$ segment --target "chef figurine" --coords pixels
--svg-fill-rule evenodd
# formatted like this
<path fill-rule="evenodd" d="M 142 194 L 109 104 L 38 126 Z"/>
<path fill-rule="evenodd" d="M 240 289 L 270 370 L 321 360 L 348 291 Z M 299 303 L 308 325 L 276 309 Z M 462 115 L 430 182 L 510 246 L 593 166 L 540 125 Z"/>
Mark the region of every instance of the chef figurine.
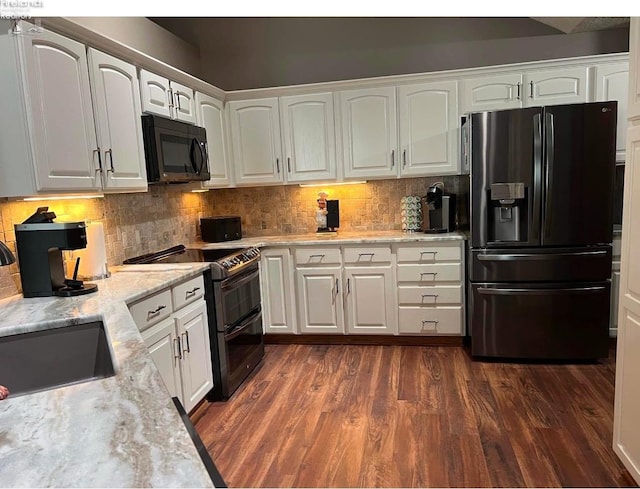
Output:
<path fill-rule="evenodd" d="M 2 400 L 8 397 L 9 393 L 9 390 L 5 387 L 1 385 L 0 386 L 0 400 Z"/>
<path fill-rule="evenodd" d="M 326 208 L 327 206 L 327 200 L 328 194 L 325 192 L 319 192 L 317 201 L 318 205 L 318 208 L 316 212 L 317 232 L 327 231 L 327 216 L 328 212 Z"/>

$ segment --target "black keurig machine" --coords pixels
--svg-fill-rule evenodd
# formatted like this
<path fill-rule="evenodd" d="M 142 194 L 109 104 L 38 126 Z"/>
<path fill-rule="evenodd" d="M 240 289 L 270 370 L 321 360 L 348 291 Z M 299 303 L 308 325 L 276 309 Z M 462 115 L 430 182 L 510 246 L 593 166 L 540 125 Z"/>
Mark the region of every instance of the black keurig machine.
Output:
<path fill-rule="evenodd" d="M 442 183 L 438 182 L 430 186 L 424 199 L 424 203 L 428 210 L 428 227 L 425 228 L 424 232 L 430 234 L 452 232 L 455 228 L 455 220 L 456 198 L 455 194 L 446 194 Z"/>
<path fill-rule="evenodd" d="M 61 250 L 72 250 L 85 248 L 87 243 L 85 222 L 54 223 L 55 213 L 49 212 L 45 208 L 39 208 L 37 212 L 21 224 L 15 225 L 16 242 L 22 287 L 24 297 L 71 296 L 86 294 L 97 291 L 97 285 L 84 282 L 76 279 L 79 261 L 77 261 L 73 278 L 69 279 L 65 278 L 64 263 Z"/>

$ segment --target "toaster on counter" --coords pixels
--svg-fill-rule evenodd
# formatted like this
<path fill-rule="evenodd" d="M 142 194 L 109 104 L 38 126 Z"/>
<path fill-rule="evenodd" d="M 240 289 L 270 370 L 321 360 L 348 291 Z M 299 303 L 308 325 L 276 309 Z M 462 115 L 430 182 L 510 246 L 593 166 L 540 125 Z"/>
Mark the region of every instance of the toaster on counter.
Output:
<path fill-rule="evenodd" d="M 241 218 L 237 216 L 222 216 L 218 217 L 200 218 L 202 240 L 206 242 L 221 242 L 234 240 L 238 240 L 242 238 L 241 223 Z"/>

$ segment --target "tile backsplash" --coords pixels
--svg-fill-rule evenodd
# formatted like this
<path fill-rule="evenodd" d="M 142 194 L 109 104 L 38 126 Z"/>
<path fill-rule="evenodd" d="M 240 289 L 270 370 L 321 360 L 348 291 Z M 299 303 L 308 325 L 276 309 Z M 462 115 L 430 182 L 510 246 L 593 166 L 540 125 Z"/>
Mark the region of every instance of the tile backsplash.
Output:
<path fill-rule="evenodd" d="M 315 232 L 317 228 L 315 219 L 316 203 L 319 192 L 326 191 L 329 199 L 339 199 L 340 231 L 368 231 L 401 229 L 401 198 L 406 195 L 425 195 L 428 187 L 433 183 L 439 181 L 444 182 L 446 191 L 461 195 L 458 207 L 458 220 L 463 226 L 466 222 L 465 213 L 461 211 L 465 205 L 464 195 L 468 195 L 468 176 L 449 176 L 405 179 L 371 181 L 363 184 L 323 186 L 302 188 L 297 185 L 251 188 L 220 189 L 209 192 L 208 198 L 211 205 L 212 215 L 238 215 L 242 217 L 243 236 L 252 236 Z"/>
<path fill-rule="evenodd" d="M 326 191 L 331 199 L 340 200 L 340 231 L 367 231 L 401 229 L 400 199 L 406 195 L 425 195 L 428 186 L 437 181 L 443 181 L 447 191 L 461 195 L 468 193 L 468 177 L 438 177 L 372 181 L 362 184 L 302 188 L 296 185 L 283 186 L 219 189 L 204 193 L 183 193 L 179 187 L 152 186 L 147 193 L 121 194 L 110 194 L 100 199 L 61 200 L 26 202 L 20 201 L 0 202 L 0 238 L 15 253 L 15 234 L 13 226 L 22 222 L 40 206 L 46 206 L 58 216 L 57 221 L 100 220 L 104 226 L 108 266 L 120 265 L 124 259 L 199 239 L 199 218 L 208 216 L 241 215 L 244 236 L 258 236 L 315 232 L 316 228 L 315 213 L 317 196 L 320 191 Z M 0 268 L 0 299 L 21 292 L 18 263 Z M 458 212 L 458 220 L 463 226 L 466 221 L 465 213 Z M 463 196 L 457 208 L 463 208 L 465 200 Z"/>

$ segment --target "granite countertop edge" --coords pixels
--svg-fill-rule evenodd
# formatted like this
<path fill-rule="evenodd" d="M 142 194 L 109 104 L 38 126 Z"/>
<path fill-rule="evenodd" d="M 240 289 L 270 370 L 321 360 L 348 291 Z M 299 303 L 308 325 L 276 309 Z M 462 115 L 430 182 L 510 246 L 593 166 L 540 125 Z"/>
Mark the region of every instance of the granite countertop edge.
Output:
<path fill-rule="evenodd" d="M 103 321 L 112 353 L 115 376 L 7 399 L 0 402 L 0 479 L 3 487 L 214 487 L 211 479 L 178 413 L 129 311 L 127 305 L 143 297 L 200 274 L 210 266 L 205 263 L 192 263 L 188 269 L 138 273 L 116 272 L 109 278 L 97 281 L 98 293 L 68 298 L 53 297 L 25 299 L 20 294 L 0 301 L 0 337 L 34 331 L 39 331 L 99 320 Z"/>

